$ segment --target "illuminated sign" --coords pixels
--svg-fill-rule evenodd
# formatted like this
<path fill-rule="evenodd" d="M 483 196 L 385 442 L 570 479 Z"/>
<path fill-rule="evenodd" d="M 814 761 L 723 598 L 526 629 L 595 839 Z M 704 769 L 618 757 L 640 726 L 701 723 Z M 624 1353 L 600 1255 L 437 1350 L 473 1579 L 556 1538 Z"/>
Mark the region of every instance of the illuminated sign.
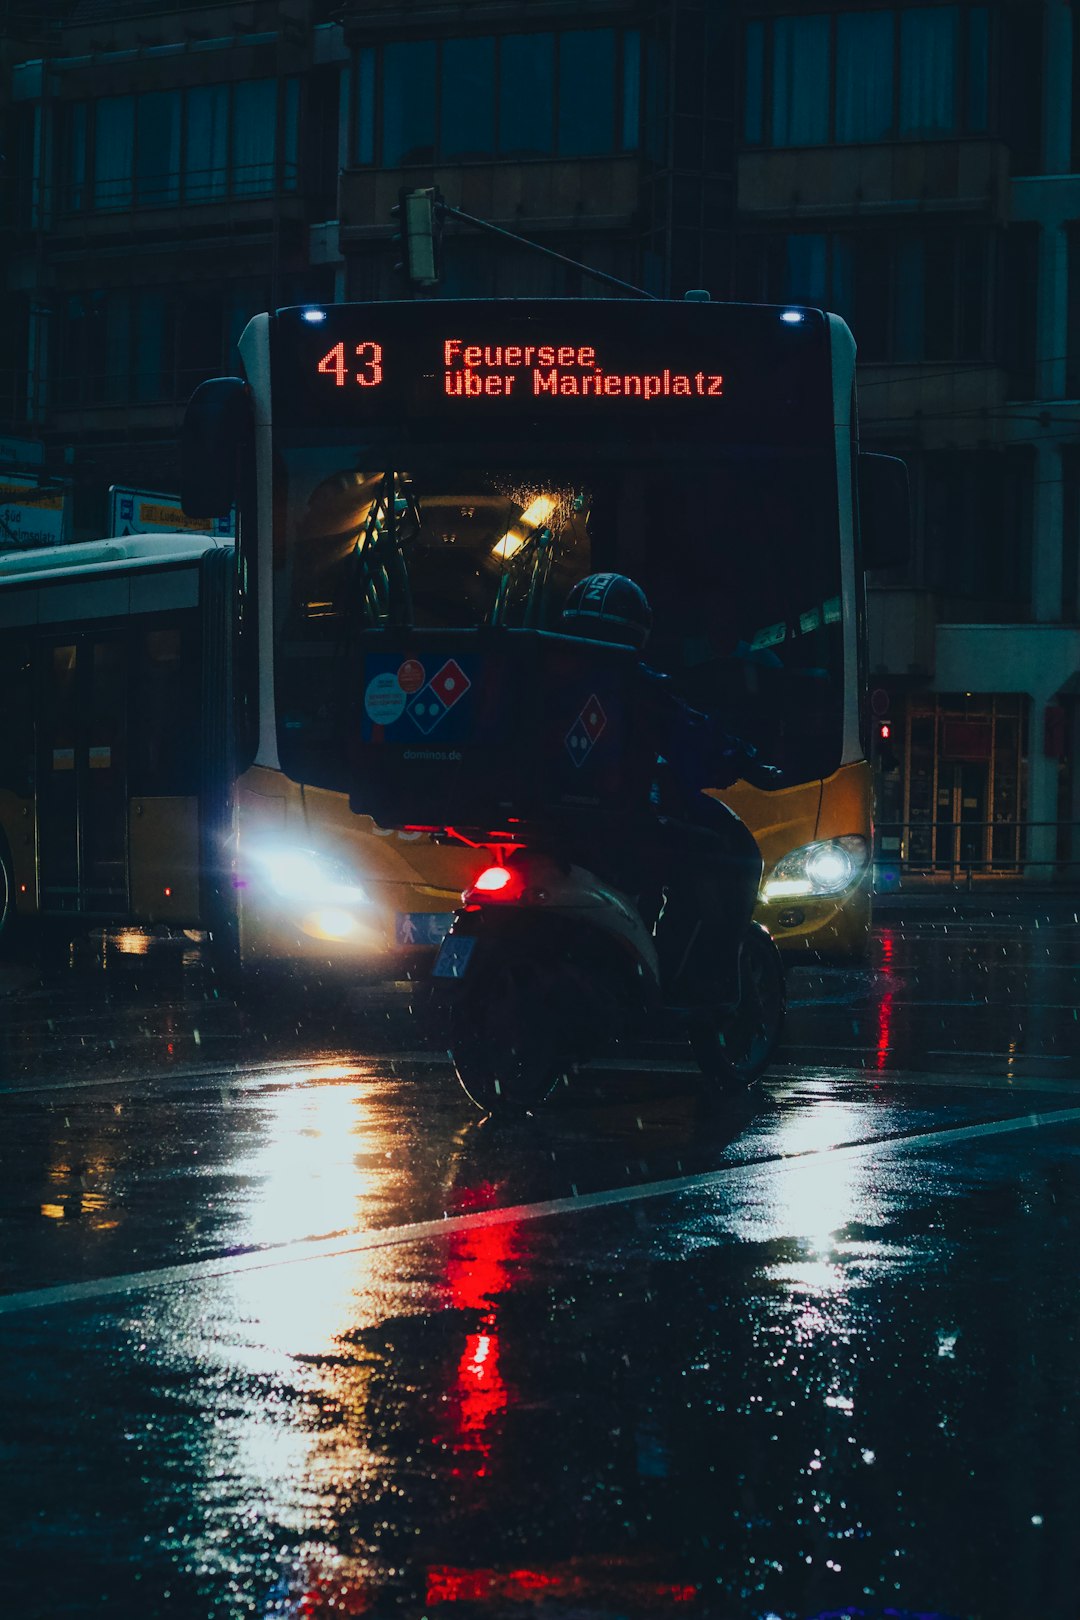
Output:
<path fill-rule="evenodd" d="M 122 537 L 133 534 L 169 532 L 213 535 L 219 538 L 232 538 L 235 533 L 234 513 L 218 518 L 191 518 L 184 512 L 178 495 L 119 486 L 110 486 L 107 534 L 111 537 Z"/>
<path fill-rule="evenodd" d="M 0 551 L 37 548 L 61 543 L 66 537 L 69 504 L 67 490 L 53 485 L 40 486 L 35 479 L 4 475 L 0 482 Z"/>
<path fill-rule="evenodd" d="M 529 430 L 548 435 L 563 433 L 573 419 L 654 433 L 663 422 L 689 438 L 747 438 L 776 443 L 821 441 L 833 430 L 829 348 L 825 318 L 813 310 L 793 324 L 776 307 L 589 300 L 480 300 L 327 306 L 316 323 L 304 308 L 278 311 L 271 326 L 274 430 L 298 441 L 317 442 L 329 427 L 369 433 L 418 432 L 424 423 L 451 437 L 471 433 L 482 420 L 485 432 Z"/>
<path fill-rule="evenodd" d="M 471 344 L 460 338 L 445 338 L 442 343 L 442 392 L 451 398 L 466 399 L 514 396 L 620 398 L 646 401 L 662 398 L 720 398 L 723 394 L 723 374 L 700 369 L 689 373 L 666 365 L 662 369 L 626 371 L 604 369 L 595 346 L 586 344 Z M 383 345 L 371 339 L 355 344 L 347 356 L 345 342 L 337 342 L 317 363 L 316 373 L 332 378 L 336 387 L 345 388 L 351 383 L 367 389 L 381 385 L 384 379 Z"/>

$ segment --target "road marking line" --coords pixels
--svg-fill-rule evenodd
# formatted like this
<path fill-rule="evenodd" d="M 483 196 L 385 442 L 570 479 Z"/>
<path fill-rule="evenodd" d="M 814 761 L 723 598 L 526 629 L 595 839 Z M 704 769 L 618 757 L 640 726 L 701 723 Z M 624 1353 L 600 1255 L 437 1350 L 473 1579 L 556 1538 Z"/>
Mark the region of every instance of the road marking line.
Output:
<path fill-rule="evenodd" d="M 19 1086 L 0 1086 L 0 1103 L 4 1098 L 106 1088 L 136 1089 L 176 1084 L 193 1092 L 204 1089 L 225 1088 L 240 1092 L 269 1088 L 291 1075 L 292 1086 L 397 1079 L 399 1069 L 450 1066 L 447 1056 L 429 1051 L 397 1051 L 360 1057 L 330 1054 L 319 1060 L 278 1061 L 224 1068 L 184 1068 L 122 1076 L 103 1076 L 74 1080 L 40 1080 Z M 965 1085 L 1012 1088 L 1012 1081 L 962 1070 L 936 1073 L 877 1067 L 875 1046 L 801 1041 L 782 1044 L 781 1052 L 853 1053 L 875 1061 L 864 1065 L 830 1063 L 822 1059 L 801 1062 L 791 1056 L 772 1063 L 765 1086 L 803 1077 L 813 1079 L 826 1075 L 863 1084 L 868 1080 L 947 1087 Z M 597 1059 L 582 1072 L 648 1073 L 658 1075 L 698 1075 L 697 1064 L 657 1058 Z M 1054 1054 L 969 1053 L 945 1049 L 925 1054 L 965 1061 L 976 1056 L 1000 1061 L 1069 1062 L 1070 1058 Z M 1044 1076 L 1047 1087 L 1057 1090 L 1064 1083 L 1057 1077 Z M 1026 1085 L 1038 1090 L 1040 1076 L 1023 1076 Z"/>
<path fill-rule="evenodd" d="M 114 1087 L 130 1088 L 172 1082 L 201 1082 L 205 1085 L 218 1085 L 229 1082 L 240 1087 L 248 1077 L 259 1076 L 258 1084 L 272 1084 L 275 1078 L 289 1074 L 301 1075 L 304 1084 L 323 1079 L 348 1079 L 350 1075 L 323 1076 L 317 1071 L 346 1065 L 355 1070 L 357 1077 L 367 1077 L 366 1059 L 362 1062 L 345 1056 L 327 1055 L 317 1060 L 309 1058 L 245 1064 L 241 1067 L 168 1069 L 130 1075 L 114 1075 L 75 1080 L 37 1080 L 25 1085 L 5 1086 L 0 1082 L 0 1099 L 49 1092 Z M 377 1054 L 374 1061 L 382 1061 Z"/>
<path fill-rule="evenodd" d="M 1071 1108 L 940 1130 L 881 1138 L 753 1160 L 707 1172 L 566 1197 L 366 1231 L 351 1230 L 310 1237 L 245 1253 L 0 1296 L 0 1316 L 152 1290 L 174 1284 L 185 1285 L 220 1276 L 244 1273 L 436 1239 L 467 1230 L 555 1217 L 652 1199 L 677 1196 L 751 1178 L 767 1167 L 783 1171 L 811 1159 L 845 1162 L 866 1158 L 878 1151 L 913 1151 L 1051 1125 L 1080 1123 L 1080 1108 Z"/>

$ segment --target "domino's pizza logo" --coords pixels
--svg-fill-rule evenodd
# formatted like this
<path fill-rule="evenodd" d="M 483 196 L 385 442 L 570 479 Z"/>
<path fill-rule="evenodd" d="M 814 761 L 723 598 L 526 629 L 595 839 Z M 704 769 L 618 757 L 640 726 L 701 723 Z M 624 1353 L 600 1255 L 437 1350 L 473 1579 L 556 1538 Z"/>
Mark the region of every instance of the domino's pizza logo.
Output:
<path fill-rule="evenodd" d="M 430 681 L 415 693 L 406 707 L 406 713 L 424 735 L 430 734 L 468 690 L 472 684 L 456 660 L 450 658 L 439 670 Z"/>
<path fill-rule="evenodd" d="M 586 762 L 607 724 L 607 718 L 598 698 L 593 694 L 585 704 L 565 738 L 567 750 L 574 765 L 579 768 Z"/>

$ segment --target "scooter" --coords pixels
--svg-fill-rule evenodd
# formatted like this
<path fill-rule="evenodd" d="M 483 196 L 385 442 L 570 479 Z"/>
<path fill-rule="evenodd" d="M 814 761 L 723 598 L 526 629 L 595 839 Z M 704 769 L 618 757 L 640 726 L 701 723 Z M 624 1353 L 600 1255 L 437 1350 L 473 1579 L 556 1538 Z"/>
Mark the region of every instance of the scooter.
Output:
<path fill-rule="evenodd" d="M 617 1039 L 658 1018 L 683 1032 L 700 1067 L 705 1094 L 713 1099 L 751 1087 L 768 1066 L 779 1040 L 786 1007 L 784 968 L 776 946 L 766 929 L 751 922 L 740 947 L 738 998 L 689 1015 L 669 1007 L 657 937 L 662 897 L 640 902 L 544 842 L 531 842 L 526 832 L 520 845 L 493 846 L 496 859 L 478 874 L 466 892 L 433 966 L 431 989 L 447 1004 L 449 1050 L 459 1081 L 470 1099 L 487 1114 L 524 1117 L 534 1112 L 556 1087 Z"/>

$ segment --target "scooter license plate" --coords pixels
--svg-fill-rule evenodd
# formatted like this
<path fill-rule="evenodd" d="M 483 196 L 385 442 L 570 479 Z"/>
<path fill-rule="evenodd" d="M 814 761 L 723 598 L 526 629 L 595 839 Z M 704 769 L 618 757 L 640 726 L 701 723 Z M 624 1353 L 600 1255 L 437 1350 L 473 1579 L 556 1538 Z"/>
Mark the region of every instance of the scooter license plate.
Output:
<path fill-rule="evenodd" d="M 476 938 L 467 936 L 461 937 L 449 936 L 443 941 L 433 969 L 433 976 L 448 979 L 459 979 L 464 977 L 476 944 Z"/>

